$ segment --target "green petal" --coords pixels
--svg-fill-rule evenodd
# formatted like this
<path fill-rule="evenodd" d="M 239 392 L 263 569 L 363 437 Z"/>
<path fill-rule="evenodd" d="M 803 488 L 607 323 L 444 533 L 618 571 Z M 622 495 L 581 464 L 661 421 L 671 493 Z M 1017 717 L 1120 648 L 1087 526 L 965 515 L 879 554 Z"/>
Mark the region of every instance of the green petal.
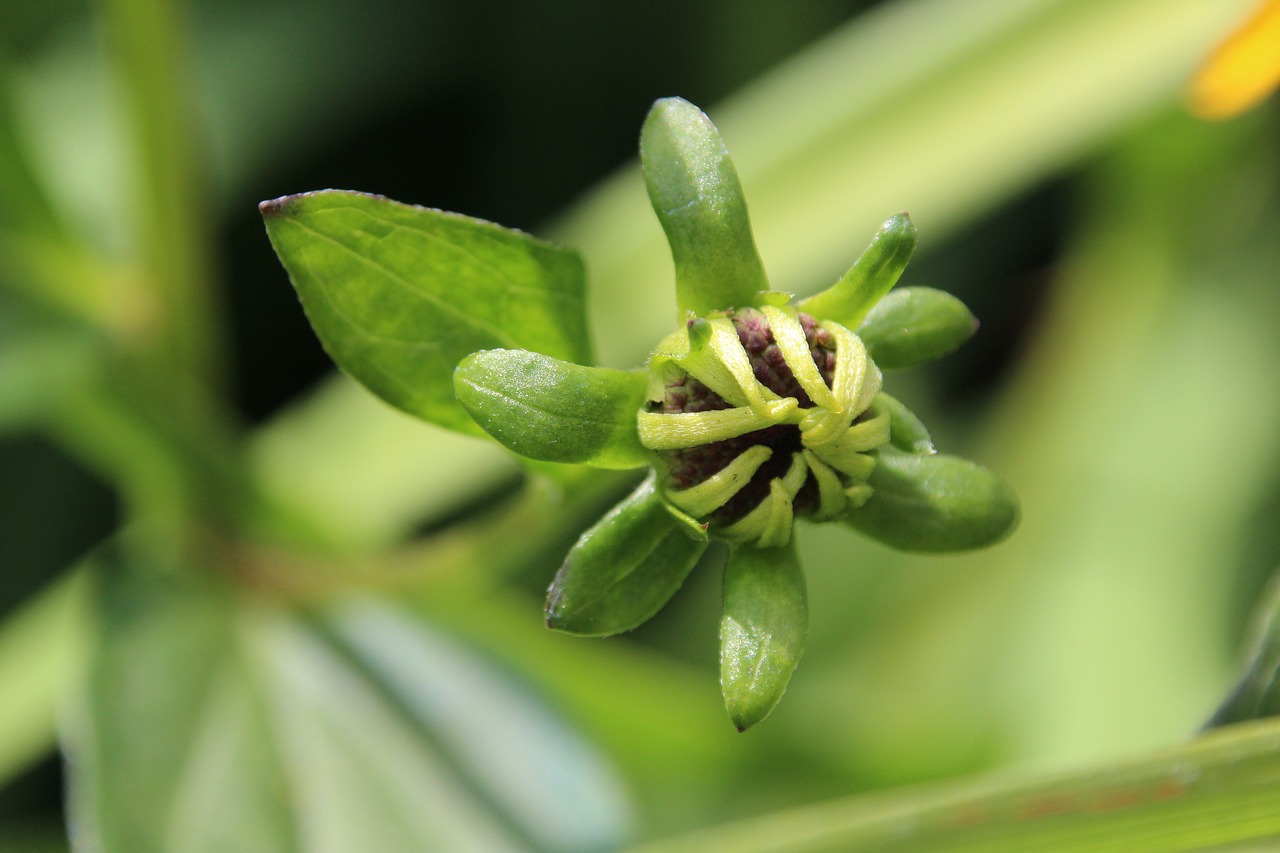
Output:
<path fill-rule="evenodd" d="M 338 366 L 388 403 L 412 415 L 452 429 L 480 434 L 455 398 L 451 375 L 458 362 L 471 352 L 498 347 L 526 349 L 584 364 L 592 361 L 585 320 L 585 279 L 582 264 L 576 253 L 487 222 L 360 193 L 330 190 L 280 198 L 260 205 L 270 240 L 292 281 L 317 336 Z"/>
<path fill-rule="evenodd" d="M 763 720 L 778 703 L 803 652 L 808 620 L 805 584 L 793 543 L 782 547 L 762 549 L 748 546 L 734 548 L 725 571 L 724 610 L 720 628 L 722 690 L 729 716 L 740 732 Z"/>
<path fill-rule="evenodd" d="M 799 303 L 798 309 L 821 319 L 831 320 L 851 328 L 857 328 L 872 307 L 895 285 L 906 266 L 916 246 L 916 229 L 906 212 L 894 216 L 883 224 L 871 243 L 840 281 L 831 287 Z"/>
<path fill-rule="evenodd" d="M 1020 515 L 1017 498 L 1008 485 L 988 469 L 963 459 L 946 455 L 921 455 L 902 452 L 892 448 L 883 448 L 874 454 L 877 462 L 868 482 L 874 490 L 866 504 L 846 514 L 845 521 L 863 533 L 899 550 L 936 552 L 969 550 L 992 545 L 1009 535 L 1016 526 Z"/>
<path fill-rule="evenodd" d="M 458 400 L 479 426 L 507 447 L 523 456 L 543 461 L 586 464 L 603 468 L 633 468 L 647 465 L 647 455 L 638 438 L 636 417 L 644 401 L 646 380 L 643 374 L 574 364 L 524 350 L 487 350 L 470 355 L 458 365 L 453 378 Z"/>
<path fill-rule="evenodd" d="M 950 294 L 930 288 L 915 287 L 898 290 L 882 299 L 868 314 L 858 331 L 873 359 L 884 370 L 900 369 L 932 361 L 956 349 L 973 335 L 978 326 L 977 320 L 961 301 Z"/>
<path fill-rule="evenodd" d="M 926 455 L 936 453 L 936 449 L 929 433 L 922 421 L 896 398 L 882 392 L 877 397 L 875 406 L 888 413 L 890 428 L 890 443 L 899 449 L 907 452 Z"/>
<path fill-rule="evenodd" d="M 637 490 L 581 536 L 570 552 L 549 590 L 546 610 L 548 628 L 585 636 L 605 636 L 629 630 L 651 618 L 676 592 L 708 546 L 706 541 L 695 541 L 669 511 L 657 490 L 652 473 Z"/>
<path fill-rule="evenodd" d="M 642 128 L 640 155 L 650 200 L 670 243 L 676 272 L 677 301 L 681 319 L 689 312 L 702 316 L 714 310 L 755 305 L 760 292 L 769 289 L 766 275 L 755 245 L 738 176 L 717 129 L 699 109 L 683 99 L 669 98 L 656 101 Z"/>

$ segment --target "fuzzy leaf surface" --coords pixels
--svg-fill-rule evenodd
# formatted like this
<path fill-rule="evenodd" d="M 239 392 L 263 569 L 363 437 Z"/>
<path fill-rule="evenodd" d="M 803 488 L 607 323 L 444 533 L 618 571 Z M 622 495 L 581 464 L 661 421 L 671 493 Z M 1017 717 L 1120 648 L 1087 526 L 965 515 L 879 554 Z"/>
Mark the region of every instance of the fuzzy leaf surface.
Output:
<path fill-rule="evenodd" d="M 476 423 L 503 445 L 524 456 L 542 461 L 589 464 L 601 468 L 634 468 L 647 464 L 646 452 L 638 439 L 637 414 L 644 402 L 646 383 L 643 373 L 577 365 L 527 350 L 497 350 L 477 352 L 464 359 L 453 376 L 457 398 Z"/>

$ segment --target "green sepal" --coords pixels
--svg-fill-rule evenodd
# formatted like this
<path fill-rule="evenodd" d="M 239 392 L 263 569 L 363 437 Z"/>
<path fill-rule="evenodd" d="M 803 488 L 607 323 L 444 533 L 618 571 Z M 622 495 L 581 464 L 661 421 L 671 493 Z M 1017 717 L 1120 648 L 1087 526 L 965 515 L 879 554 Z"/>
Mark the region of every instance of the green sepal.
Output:
<path fill-rule="evenodd" d="M 797 556 L 794 539 L 785 546 L 761 549 L 748 545 L 737 546 L 731 553 L 724 575 L 724 608 L 720 626 L 720 658 L 722 691 L 729 716 L 737 729 L 742 731 L 766 718 L 781 698 L 804 649 L 808 623 L 807 597 L 803 575 Z"/>
<path fill-rule="evenodd" d="M 524 350 L 485 350 L 465 357 L 454 372 L 454 386 L 458 400 L 479 426 L 505 446 L 522 456 L 541 461 L 585 464 L 601 468 L 626 469 L 648 465 L 648 457 L 638 438 L 637 415 L 644 402 L 647 381 L 644 373 L 578 365 Z"/>
<path fill-rule="evenodd" d="M 682 98 L 665 98 L 653 104 L 641 133 L 640 156 L 649 197 L 668 239 L 674 259 L 679 316 L 682 321 L 690 311 L 699 317 L 715 310 L 756 305 L 760 292 L 768 289 L 767 278 L 752 235 L 746 205 L 738 176 L 718 131 L 705 114 Z"/>
<path fill-rule="evenodd" d="M 546 607 L 546 624 L 551 629 L 586 636 L 605 636 L 631 630 L 655 615 L 679 588 L 710 543 L 693 538 L 685 524 L 675 518 L 656 489 L 656 476 L 652 474 L 631 494 L 582 535 L 569 554 L 550 587 Z"/>
<path fill-rule="evenodd" d="M 876 465 L 868 481 L 874 492 L 864 505 L 848 512 L 844 521 L 863 533 L 899 550 L 922 552 L 962 551 L 990 546 L 1005 538 L 1015 529 L 1020 516 L 1018 501 L 1011 488 L 990 470 L 964 459 L 947 455 L 918 455 L 887 447 L 875 452 Z"/>
<path fill-rule="evenodd" d="M 897 399 L 881 391 L 873 406 L 888 413 L 890 426 L 890 443 L 899 449 L 909 453 L 929 455 L 937 452 L 926 426 L 916 415 Z"/>
<path fill-rule="evenodd" d="M 474 434 L 480 431 L 455 400 L 451 376 L 459 360 L 475 351 L 502 347 L 526 349 L 584 364 L 593 361 L 585 317 L 585 273 L 577 253 L 488 222 L 361 193 L 327 190 L 281 198 L 260 204 L 269 237 L 295 287 L 317 336 L 338 366 L 392 406 L 436 424 Z"/>
<path fill-rule="evenodd" d="M 877 365 L 885 370 L 901 369 L 932 361 L 954 350 L 970 338 L 978 328 L 978 320 L 960 300 L 946 292 L 924 287 L 902 288 L 889 294 L 873 307 L 857 331 Z"/>
<path fill-rule="evenodd" d="M 853 265 L 835 285 L 798 303 L 798 309 L 821 319 L 833 321 L 855 330 L 872 308 L 896 284 L 914 251 L 917 238 L 917 230 L 906 212 L 893 216 L 882 225 L 870 244 Z"/>

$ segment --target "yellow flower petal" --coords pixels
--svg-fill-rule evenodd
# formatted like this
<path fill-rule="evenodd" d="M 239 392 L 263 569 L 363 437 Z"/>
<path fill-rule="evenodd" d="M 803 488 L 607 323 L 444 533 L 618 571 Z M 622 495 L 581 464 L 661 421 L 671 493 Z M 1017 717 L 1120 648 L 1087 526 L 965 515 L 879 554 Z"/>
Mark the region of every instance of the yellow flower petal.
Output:
<path fill-rule="evenodd" d="M 1208 119 L 1224 119 L 1238 114 L 1260 102 L 1280 84 L 1280 0 L 1268 0 L 1217 48 L 1197 73 L 1191 84 L 1188 96 L 1190 109 L 1198 116 Z"/>

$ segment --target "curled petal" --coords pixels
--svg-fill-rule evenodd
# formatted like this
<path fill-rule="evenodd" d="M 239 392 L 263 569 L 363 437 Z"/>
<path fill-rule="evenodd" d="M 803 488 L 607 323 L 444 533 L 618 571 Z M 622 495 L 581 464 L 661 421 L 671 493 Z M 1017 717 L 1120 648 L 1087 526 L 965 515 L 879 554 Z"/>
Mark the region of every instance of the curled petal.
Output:
<path fill-rule="evenodd" d="M 786 544 L 789 540 L 794 518 L 793 501 L 807 479 L 808 469 L 803 454 L 795 453 L 786 475 L 771 481 L 769 495 L 743 518 L 721 531 L 723 537 L 732 541 L 754 541 L 757 547 L 773 547 Z"/>
<path fill-rule="evenodd" d="M 814 453 L 804 449 L 803 454 L 817 484 L 819 493 L 819 508 L 814 517 L 817 521 L 838 517 L 847 507 L 847 498 L 844 487 L 838 475 Z"/>
<path fill-rule="evenodd" d="M 651 450 L 659 451 L 689 448 L 742 435 L 784 422 L 797 407 L 797 402 L 793 397 L 765 403 L 763 414 L 748 407 L 693 413 L 676 413 L 672 414 L 641 412 L 638 416 L 638 430 L 641 444 Z"/>
<path fill-rule="evenodd" d="M 778 396 L 758 382 L 732 321 L 724 317 L 699 321 L 706 337 L 702 347 L 690 346 L 690 354 L 678 360 L 679 365 L 713 391 L 735 406 L 748 405 L 761 414 L 766 411 L 766 402 L 777 400 Z"/>
<path fill-rule="evenodd" d="M 803 328 L 794 309 L 765 305 L 762 310 L 770 326 L 775 340 L 795 378 L 814 403 L 820 407 L 835 412 L 842 412 L 841 403 L 828 387 L 815 363 Z"/>
<path fill-rule="evenodd" d="M 668 491 L 668 498 L 674 505 L 695 518 L 705 517 L 725 504 L 749 482 L 756 472 L 772 455 L 772 450 L 767 446 L 755 445 L 743 452 L 727 466 L 696 485 L 685 489 Z"/>

